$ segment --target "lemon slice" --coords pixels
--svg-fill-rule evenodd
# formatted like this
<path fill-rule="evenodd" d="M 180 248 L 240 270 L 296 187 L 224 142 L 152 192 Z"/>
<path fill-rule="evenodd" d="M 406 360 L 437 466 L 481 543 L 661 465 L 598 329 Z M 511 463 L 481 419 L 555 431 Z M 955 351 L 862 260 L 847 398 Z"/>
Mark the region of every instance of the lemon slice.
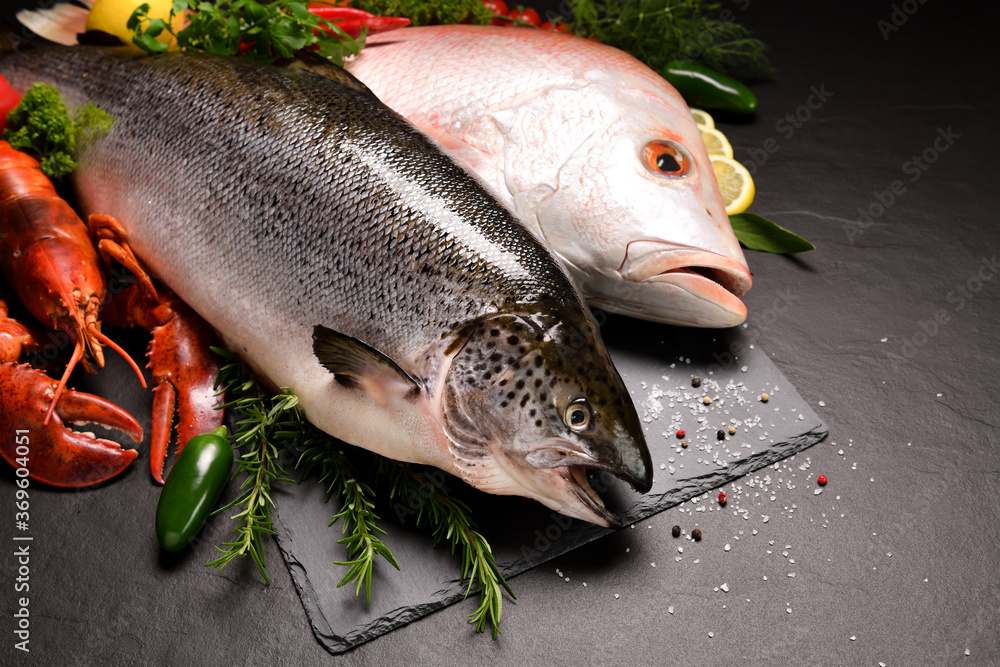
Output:
<path fill-rule="evenodd" d="M 99 30 L 116 36 L 122 39 L 127 46 L 132 44 L 133 32 L 127 29 L 127 22 L 136 8 L 145 3 L 150 5 L 149 18 L 168 20 L 173 0 L 97 0 L 93 5 L 87 17 L 86 24 L 86 30 Z M 172 38 L 170 34 L 164 31 L 157 39 L 161 42 L 168 45 Z M 172 25 L 175 31 L 179 29 L 182 17 L 178 15 Z"/>
<path fill-rule="evenodd" d="M 710 114 L 702 110 L 694 108 L 690 108 L 690 111 L 696 123 L 707 128 L 714 128 L 715 126 L 714 120 Z"/>
<path fill-rule="evenodd" d="M 731 145 L 724 135 L 717 129 L 705 127 L 698 127 L 708 150 L 709 156 L 721 156 L 729 158 L 733 158 L 733 150 Z"/>
<path fill-rule="evenodd" d="M 750 174 L 745 167 L 730 157 L 718 156 L 710 156 L 711 161 L 721 192 L 727 215 L 731 215 L 743 212 L 751 205 L 755 195 L 755 188 Z"/>

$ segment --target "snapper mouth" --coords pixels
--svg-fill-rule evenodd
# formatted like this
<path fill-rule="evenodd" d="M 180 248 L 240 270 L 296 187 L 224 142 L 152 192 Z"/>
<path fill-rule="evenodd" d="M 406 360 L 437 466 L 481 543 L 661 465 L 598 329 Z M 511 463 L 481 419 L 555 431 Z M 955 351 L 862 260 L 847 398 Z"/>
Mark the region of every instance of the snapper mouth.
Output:
<path fill-rule="evenodd" d="M 746 264 L 736 259 L 699 248 L 654 241 L 633 241 L 627 245 L 625 258 L 617 271 L 626 282 L 652 287 L 641 301 L 627 305 L 624 311 L 621 302 L 610 304 L 610 309 L 669 324 L 710 327 L 733 327 L 746 320 L 747 308 L 740 299 L 751 287 L 752 279 Z M 657 313 L 667 299 L 672 305 L 671 312 Z"/>

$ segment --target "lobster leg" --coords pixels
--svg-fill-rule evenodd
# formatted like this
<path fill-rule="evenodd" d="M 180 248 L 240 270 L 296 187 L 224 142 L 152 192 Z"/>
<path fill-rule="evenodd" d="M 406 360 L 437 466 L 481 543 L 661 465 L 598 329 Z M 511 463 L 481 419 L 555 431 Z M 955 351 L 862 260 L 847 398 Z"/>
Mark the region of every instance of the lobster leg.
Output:
<path fill-rule="evenodd" d="M 124 450 L 117 443 L 67 429 L 63 422 L 75 424 L 94 423 L 124 432 L 137 442 L 142 440 L 142 428 L 126 411 L 103 399 L 89 394 L 68 390 L 63 393 L 50 420 L 45 418 L 59 384 L 43 373 L 17 361 L 22 353 L 38 346 L 34 338 L 24 325 L 7 317 L 7 306 L 0 300 L 0 402 L 4 407 L 0 420 L 0 456 L 15 468 L 27 468 L 32 479 L 59 487 L 77 487 L 93 485 L 113 477 L 125 469 L 138 454 L 134 449 Z"/>
<path fill-rule="evenodd" d="M 216 395 L 214 382 L 219 370 L 219 359 L 209 349 L 211 334 L 206 324 L 174 292 L 164 288 L 157 290 L 128 245 L 125 231 L 114 218 L 104 215 L 91 215 L 88 220 L 92 235 L 99 240 L 99 248 L 106 261 L 113 259 L 129 269 L 137 277 L 137 283 L 115 296 L 112 307 L 104 312 L 105 322 L 123 326 L 138 325 L 152 332 L 153 338 L 148 351 L 148 367 L 152 372 L 154 388 L 150 450 L 150 467 L 153 478 L 162 484 L 164 464 L 176 414 L 177 453 L 191 437 L 214 430 L 221 425 L 224 414 L 219 408 L 223 399 Z"/>

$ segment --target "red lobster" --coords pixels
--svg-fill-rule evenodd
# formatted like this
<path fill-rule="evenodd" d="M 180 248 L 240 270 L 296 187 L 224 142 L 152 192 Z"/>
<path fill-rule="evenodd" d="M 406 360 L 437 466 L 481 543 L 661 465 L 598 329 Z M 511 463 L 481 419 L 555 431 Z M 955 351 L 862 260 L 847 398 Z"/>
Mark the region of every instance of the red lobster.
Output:
<path fill-rule="evenodd" d="M 122 450 L 116 443 L 69 430 L 62 422 L 93 423 L 123 431 L 136 441 L 142 441 L 142 428 L 126 411 L 98 397 L 63 389 L 77 362 L 93 373 L 104 365 L 103 346 L 111 347 L 125 357 L 142 379 L 142 373 L 128 355 L 102 333 L 98 316 L 108 295 L 101 258 L 109 268 L 112 258 L 130 270 L 138 281 L 117 295 L 104 313 L 106 323 L 122 326 L 139 325 L 153 332 L 148 364 L 155 382 L 150 455 L 151 473 L 160 482 L 176 404 L 179 416 L 178 441 L 181 445 L 194 435 L 215 429 L 223 419 L 212 387 L 219 363 L 207 348 L 211 338 L 203 322 L 174 295 L 164 290 L 161 297 L 128 247 L 124 231 L 111 216 L 91 215 L 88 227 L 57 193 L 34 159 L 0 141 L 0 265 L 21 301 L 38 320 L 64 332 L 76 343 L 69 363 L 59 383 L 26 364 L 17 363 L 23 353 L 39 347 L 38 339 L 26 326 L 8 318 L 5 303 L 0 310 L 0 396 L 4 409 L 0 419 L 0 455 L 14 466 L 16 458 L 15 431 L 29 431 L 32 445 L 28 461 L 29 477 L 56 486 L 76 487 L 92 485 L 118 475 L 137 455 L 135 450 Z"/>

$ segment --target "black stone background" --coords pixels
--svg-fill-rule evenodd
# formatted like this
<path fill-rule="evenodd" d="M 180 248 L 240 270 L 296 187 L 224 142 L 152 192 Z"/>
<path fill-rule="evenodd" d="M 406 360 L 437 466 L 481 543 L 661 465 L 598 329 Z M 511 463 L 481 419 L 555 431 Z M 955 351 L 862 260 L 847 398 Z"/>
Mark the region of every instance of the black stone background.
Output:
<path fill-rule="evenodd" d="M 742 488 L 748 520 L 722 510 L 695 516 L 707 538 L 679 554 L 669 527 L 690 522 L 686 510 L 671 509 L 512 579 L 519 599 L 504 604 L 503 636 L 496 642 L 471 632 L 463 620 L 476 606 L 472 599 L 418 620 L 339 656 L 332 656 L 316 641 L 274 543 L 267 544 L 272 584 L 265 588 L 250 563 L 235 563 L 220 574 L 203 566 L 227 531 L 226 521 L 214 518 L 194 552 L 170 559 L 159 554 L 150 526 L 158 490 L 148 479 L 144 456 L 121 479 L 96 492 L 32 490 L 31 654 L 14 650 L 15 559 L 0 555 L 0 614 L 11 620 L 0 633 L 2 664 L 225 664 L 402 664 L 908 664 L 994 664 L 1000 661 L 1000 558 L 998 548 L 1000 472 L 996 351 L 998 305 L 996 204 L 1000 68 L 994 50 L 1000 15 L 996 3 L 926 2 L 755 2 L 731 4 L 737 17 L 770 45 L 777 77 L 754 85 L 762 105 L 754 120 L 718 119 L 740 160 L 755 165 L 756 211 L 812 239 L 819 249 L 795 258 L 748 253 L 755 285 L 746 298 L 758 343 L 831 429 L 828 439 L 808 450 L 811 474 L 825 473 L 831 481 L 819 497 L 811 484 L 771 485 L 775 501 Z M 132 407 L 133 382 L 96 379 L 76 385 Z M 11 514 L 0 522 L 0 541 L 13 545 L 13 477 L 8 469 L 0 477 L 0 502 Z M 908 162 L 925 151 L 936 161 L 914 181 Z M 819 109 L 803 110 L 815 88 L 829 93 Z M 958 137 L 943 152 L 933 148 L 940 130 Z M 784 117 L 797 114 L 807 119 L 794 128 Z M 874 213 L 871 223 L 859 219 L 858 207 Z M 895 200 L 879 212 L 897 180 Z M 129 341 L 140 352 L 145 340 L 139 334 Z"/>

